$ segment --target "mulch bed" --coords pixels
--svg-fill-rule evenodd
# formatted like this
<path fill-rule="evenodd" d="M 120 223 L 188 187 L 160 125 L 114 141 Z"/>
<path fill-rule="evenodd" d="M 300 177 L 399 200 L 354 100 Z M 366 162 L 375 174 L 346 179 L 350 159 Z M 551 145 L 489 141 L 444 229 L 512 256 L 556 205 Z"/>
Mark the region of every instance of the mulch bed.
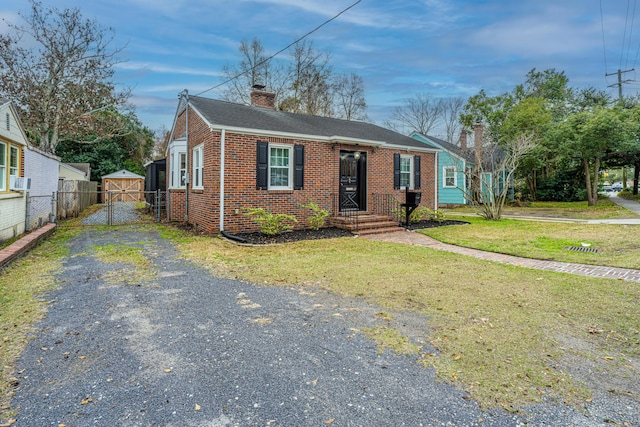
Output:
<path fill-rule="evenodd" d="M 273 236 L 266 235 L 258 232 L 252 233 L 242 233 L 233 235 L 245 241 L 241 243 L 262 245 L 293 242 L 307 240 L 312 240 L 332 238 L 347 237 L 353 236 L 353 234 L 345 230 L 333 227 L 329 227 L 318 230 L 293 230 L 281 233 L 277 235 Z M 409 229 L 414 230 L 444 226 L 469 224 L 465 221 L 447 220 L 439 222 L 430 220 L 428 221 L 424 220 L 417 223 L 411 224 Z"/>

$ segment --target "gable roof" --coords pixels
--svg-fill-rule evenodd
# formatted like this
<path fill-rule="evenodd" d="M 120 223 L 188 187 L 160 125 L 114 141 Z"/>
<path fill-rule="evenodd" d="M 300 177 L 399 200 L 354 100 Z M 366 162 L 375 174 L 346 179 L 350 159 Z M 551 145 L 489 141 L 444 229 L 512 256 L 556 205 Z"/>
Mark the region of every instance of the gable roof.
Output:
<path fill-rule="evenodd" d="M 2 116 L 0 119 L 0 135 L 12 142 L 25 146 L 29 146 L 29 141 L 26 132 L 18 114 L 18 112 L 11 100 L 4 98 L 0 98 L 0 113 Z M 9 126 L 6 126 L 4 113 L 9 114 Z"/>
<path fill-rule="evenodd" d="M 473 150 L 463 150 L 459 147 L 444 140 L 432 136 L 426 135 L 417 132 L 413 132 L 411 136 L 414 137 L 418 137 L 426 143 L 430 143 L 429 144 L 446 151 L 468 162 L 472 163 L 476 162 L 475 161 Z"/>
<path fill-rule="evenodd" d="M 122 170 L 106 175 L 102 176 L 103 179 L 108 178 L 140 178 L 144 179 L 144 177 L 134 173 L 127 170 Z"/>
<path fill-rule="evenodd" d="M 189 98 L 189 103 L 197 112 L 211 127 L 246 133 L 272 134 L 281 137 L 285 136 L 303 139 L 310 139 L 330 142 L 376 146 L 394 146 L 399 148 L 430 152 L 438 151 L 414 139 L 385 128 L 370 123 L 286 112 L 274 110 L 262 107 L 250 106 L 201 97 L 195 96 Z"/>

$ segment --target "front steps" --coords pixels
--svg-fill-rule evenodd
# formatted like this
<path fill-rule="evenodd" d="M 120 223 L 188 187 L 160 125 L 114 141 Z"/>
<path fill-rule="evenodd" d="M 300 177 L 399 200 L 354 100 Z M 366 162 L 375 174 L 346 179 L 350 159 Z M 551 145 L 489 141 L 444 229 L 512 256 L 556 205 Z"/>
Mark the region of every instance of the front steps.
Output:
<path fill-rule="evenodd" d="M 359 215 L 347 216 L 337 216 L 330 218 L 330 224 L 338 228 L 344 229 L 358 235 L 380 234 L 405 230 L 399 226 L 397 222 L 386 216 L 366 214 L 357 214 Z"/>

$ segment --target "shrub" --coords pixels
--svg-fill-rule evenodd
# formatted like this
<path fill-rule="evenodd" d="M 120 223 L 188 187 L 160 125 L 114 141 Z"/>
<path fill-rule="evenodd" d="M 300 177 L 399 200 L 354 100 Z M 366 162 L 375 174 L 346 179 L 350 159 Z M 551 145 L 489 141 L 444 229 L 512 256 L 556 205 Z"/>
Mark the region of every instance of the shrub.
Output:
<path fill-rule="evenodd" d="M 422 220 L 433 220 L 439 222 L 441 222 L 445 220 L 444 212 L 440 210 L 433 210 L 429 208 L 423 206 L 419 206 L 411 212 L 409 219 L 410 224 L 416 223 Z M 399 217 L 401 221 L 404 221 L 406 217 L 406 211 L 404 207 L 393 210 L 393 214 Z"/>
<path fill-rule="evenodd" d="M 317 230 L 324 226 L 327 219 L 329 215 L 329 211 L 320 207 L 315 201 L 309 200 L 308 205 L 300 205 L 300 207 L 312 210 L 312 214 L 309 218 L 309 225 L 312 230 Z"/>
<path fill-rule="evenodd" d="M 268 235 L 275 235 L 287 230 L 294 228 L 291 223 L 297 223 L 297 219 L 293 215 L 283 214 L 275 214 L 262 208 L 250 208 L 246 210 L 245 215 L 252 218 L 259 226 L 261 233 Z"/>

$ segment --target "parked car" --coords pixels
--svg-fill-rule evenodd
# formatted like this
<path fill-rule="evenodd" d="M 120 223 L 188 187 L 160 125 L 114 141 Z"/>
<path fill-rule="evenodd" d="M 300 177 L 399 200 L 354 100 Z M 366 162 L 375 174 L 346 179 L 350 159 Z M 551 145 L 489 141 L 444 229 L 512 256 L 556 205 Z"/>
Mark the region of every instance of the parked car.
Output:
<path fill-rule="evenodd" d="M 622 183 L 615 183 L 610 187 L 612 187 L 612 191 L 613 191 L 617 192 L 622 190 L 623 188 Z"/>
<path fill-rule="evenodd" d="M 602 191 L 607 192 L 612 192 L 613 190 L 611 185 L 605 185 L 604 187 L 603 185 Z"/>

